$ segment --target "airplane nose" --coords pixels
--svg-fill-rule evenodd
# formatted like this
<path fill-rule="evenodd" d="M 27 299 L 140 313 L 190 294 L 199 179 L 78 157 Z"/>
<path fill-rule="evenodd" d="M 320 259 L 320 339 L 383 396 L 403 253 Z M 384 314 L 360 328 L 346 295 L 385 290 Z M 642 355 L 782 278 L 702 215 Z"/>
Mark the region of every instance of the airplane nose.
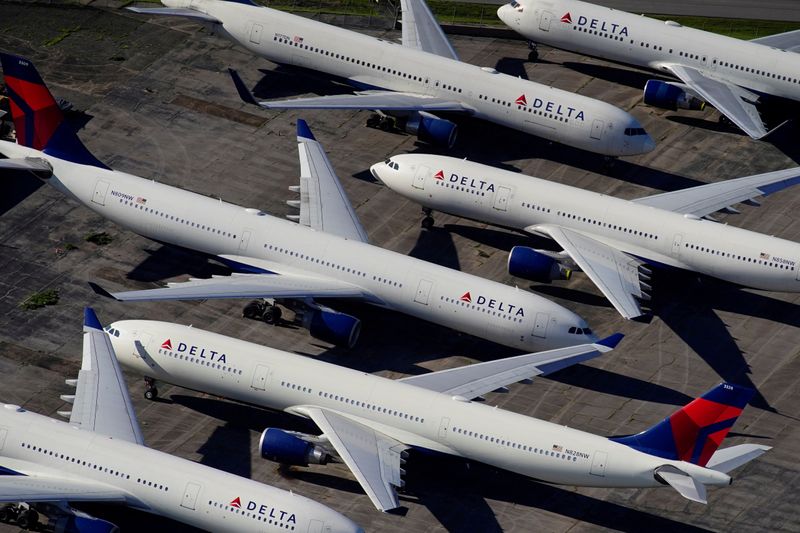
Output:
<path fill-rule="evenodd" d="M 644 136 L 642 143 L 641 153 L 648 153 L 654 150 L 656 146 L 656 143 L 649 134 Z"/>
<path fill-rule="evenodd" d="M 509 7 L 508 5 L 502 5 L 497 11 L 496 13 L 498 18 L 503 22 L 508 25 L 509 23 L 507 19 L 507 15 Z"/>
<path fill-rule="evenodd" d="M 382 180 L 378 170 L 385 163 L 375 163 L 377 164 L 373 164 L 370 168 L 370 172 L 373 177 L 380 182 L 383 183 L 383 180 Z"/>

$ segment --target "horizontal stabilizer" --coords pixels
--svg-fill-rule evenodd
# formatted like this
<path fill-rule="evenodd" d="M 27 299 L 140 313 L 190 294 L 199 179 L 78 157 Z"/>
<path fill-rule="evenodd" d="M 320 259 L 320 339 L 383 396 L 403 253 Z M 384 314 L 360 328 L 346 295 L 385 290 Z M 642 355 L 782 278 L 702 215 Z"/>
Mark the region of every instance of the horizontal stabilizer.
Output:
<path fill-rule="evenodd" d="M 717 450 L 706 465 L 706 467 L 723 473 L 727 473 L 755 459 L 771 449 L 770 446 L 755 444 L 743 444 Z"/>
<path fill-rule="evenodd" d="M 700 503 L 707 504 L 707 492 L 705 486 L 683 471 L 671 465 L 665 465 L 657 469 L 655 473 L 656 477 L 671 486 L 685 498 Z"/>
<path fill-rule="evenodd" d="M 49 179 L 53 174 L 53 168 L 47 160 L 41 158 L 27 157 L 26 158 L 4 159 L 0 159 L 0 174 L 4 171 L 21 172 L 29 172 L 33 174 L 38 178 L 44 180 Z"/>

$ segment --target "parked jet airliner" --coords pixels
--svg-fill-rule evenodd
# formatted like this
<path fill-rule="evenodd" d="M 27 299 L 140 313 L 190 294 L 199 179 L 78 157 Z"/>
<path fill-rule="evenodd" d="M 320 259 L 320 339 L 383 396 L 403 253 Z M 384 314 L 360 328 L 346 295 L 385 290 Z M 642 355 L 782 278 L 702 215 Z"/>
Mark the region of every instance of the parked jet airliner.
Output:
<path fill-rule="evenodd" d="M 66 502 L 114 502 L 183 522 L 208 531 L 325 532 L 359 533 L 364 531 L 347 518 L 325 506 L 301 496 L 146 447 L 112 346 L 93 311 L 87 307 L 85 312 L 82 366 L 77 379 L 66 382 L 76 387 L 75 394 L 61 397 L 74 407 L 62 415 L 69 417 L 69 424 L 30 412 L 19 406 L 6 404 L 0 411 L 0 502 L 28 502 L 32 508 L 23 510 L 18 519 L 33 527 L 38 517 L 35 509 L 46 510 L 59 525 L 54 531 L 111 533 L 120 530 L 113 524 L 72 510 Z"/>
<path fill-rule="evenodd" d="M 716 450 L 754 391 L 723 383 L 651 429 L 630 437 L 605 438 L 469 400 L 515 382 L 554 371 L 601 355 L 614 347 L 623 336 L 616 334 L 599 342 L 486 362 L 393 380 L 184 326 L 146 320 L 126 320 L 113 323 L 108 329 L 121 365 L 151 378 L 310 418 L 323 433 L 319 436 L 268 428 L 263 432 L 259 446 L 263 457 L 289 464 L 327 463 L 331 457 L 346 464 L 380 511 L 400 506 L 394 487 L 401 487 L 405 453 L 411 448 L 421 448 L 477 461 L 551 483 L 599 487 L 654 487 L 669 485 L 690 500 L 706 503 L 706 485 L 728 485 L 732 479 L 727 473 L 770 449 L 764 445 L 746 444 Z"/>
<path fill-rule="evenodd" d="M 639 300 L 649 300 L 651 268 L 672 267 L 700 273 L 745 286 L 764 290 L 800 292 L 800 244 L 703 219 L 716 211 L 738 212 L 731 206 L 739 202 L 758 205 L 753 199 L 800 183 L 800 167 L 724 181 L 628 201 L 455 158 L 422 154 L 402 154 L 370 167 L 374 176 L 396 192 L 431 209 L 520 230 L 552 239 L 563 249 L 561 253 L 518 246 L 512 249 L 508 262 L 509 273 L 518 277 L 545 282 L 570 275 L 571 269 L 577 267 L 587 275 L 626 319 L 642 315 Z M 423 225 L 430 226 L 433 222 L 429 215 Z"/>
<path fill-rule="evenodd" d="M 91 155 L 69 127 L 31 62 L 18 57 L 0 54 L 19 144 L 0 141 L 0 153 L 13 159 L 0 160 L 0 168 L 27 167 L 44 174 L 47 182 L 107 218 L 148 238 L 208 254 L 231 266 L 238 274 L 172 284 L 166 288 L 115 293 L 118 300 L 183 300 L 217 298 L 273 298 L 293 307 L 313 336 L 337 344 L 353 346 L 361 329 L 359 320 L 316 302 L 317 298 L 355 299 L 405 313 L 508 346 L 529 351 L 589 342 L 596 338 L 582 319 L 561 306 L 532 293 L 369 245 L 366 235 L 320 144 L 316 141 L 304 121 L 298 121 L 298 145 L 300 160 L 300 200 L 288 202 L 300 208 L 299 224 L 268 215 L 256 209 L 245 208 L 110 169 Z M 274 319 L 278 307 L 268 309 Z"/>
<path fill-rule="evenodd" d="M 401 0 L 403 15 L 402 45 L 242 1 L 204 0 L 162 0 L 166 8 L 129 8 L 140 13 L 184 16 L 211 25 L 213 29 L 256 54 L 275 62 L 315 70 L 334 76 L 361 91 L 354 95 L 339 95 L 261 102 L 262 107 L 273 109 L 369 109 L 401 114 L 404 129 L 426 141 L 451 146 L 456 139 L 455 123 L 432 114 L 446 112 L 470 115 L 547 139 L 608 156 L 634 155 L 651 151 L 655 144 L 636 120 L 621 109 L 597 100 L 500 73 L 492 68 L 482 68 L 461 62 L 423 0 Z"/>
<path fill-rule="evenodd" d="M 800 31 L 793 31 L 747 41 L 686 27 L 673 21 L 661 21 L 576 0 L 513 0 L 498 9 L 498 16 L 507 25 L 527 38 L 535 50 L 535 43 L 541 43 L 563 49 L 655 70 L 679 78 L 682 83 L 649 80 L 644 89 L 644 101 L 651 105 L 671 109 L 702 109 L 704 101 L 711 104 L 752 138 L 759 139 L 771 132 L 760 116 L 759 105 L 771 101 L 777 105 L 783 100 L 800 101 Z"/>

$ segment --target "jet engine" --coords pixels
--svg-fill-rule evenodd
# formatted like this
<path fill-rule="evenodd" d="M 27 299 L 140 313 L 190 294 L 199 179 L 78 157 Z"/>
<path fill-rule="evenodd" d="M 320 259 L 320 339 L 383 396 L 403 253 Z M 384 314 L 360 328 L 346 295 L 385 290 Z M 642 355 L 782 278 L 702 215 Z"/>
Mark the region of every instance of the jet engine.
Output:
<path fill-rule="evenodd" d="M 674 111 L 678 108 L 692 110 L 704 110 L 705 102 L 693 95 L 688 93 L 685 85 L 655 80 L 648 80 L 644 89 L 644 100 L 645 104 Z"/>
<path fill-rule="evenodd" d="M 360 320 L 352 316 L 322 306 L 314 305 L 303 314 L 302 324 L 304 328 L 308 329 L 312 336 L 323 341 L 348 348 L 352 348 L 357 341 L 360 333 Z"/>
<path fill-rule="evenodd" d="M 457 136 L 457 125 L 449 120 L 442 119 L 424 111 L 420 111 L 410 116 L 406 122 L 405 127 L 405 132 L 415 135 L 422 141 L 436 145 L 445 147 L 449 149 L 453 147 Z"/>
<path fill-rule="evenodd" d="M 508 260 L 508 272 L 513 276 L 535 281 L 548 283 L 555 279 L 570 279 L 572 271 L 563 265 L 557 260 L 549 255 L 540 251 L 527 247 L 521 246 L 514 246 L 511 251 Z"/>
<path fill-rule="evenodd" d="M 120 531 L 118 526 L 110 522 L 81 513 L 80 515 L 73 515 L 57 521 L 55 531 L 67 533 L 117 533 Z"/>
<path fill-rule="evenodd" d="M 263 431 L 260 440 L 259 447 L 261 456 L 266 459 L 284 464 L 306 466 L 310 464 L 327 464 L 331 458 L 328 452 L 320 446 L 302 439 L 295 434 L 276 428 L 268 428 Z"/>

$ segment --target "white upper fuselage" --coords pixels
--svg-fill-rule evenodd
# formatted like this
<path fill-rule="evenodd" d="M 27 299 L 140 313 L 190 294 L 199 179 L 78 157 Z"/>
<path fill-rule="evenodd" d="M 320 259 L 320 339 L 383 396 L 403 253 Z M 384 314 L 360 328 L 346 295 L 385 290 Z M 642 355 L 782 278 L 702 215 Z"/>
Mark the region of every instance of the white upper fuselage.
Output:
<path fill-rule="evenodd" d="M 597 338 L 593 335 L 580 335 L 568 332 L 570 327 L 587 328 L 585 320 L 559 305 L 532 293 L 364 243 L 317 231 L 283 219 L 121 172 L 71 163 L 16 144 L 0 141 L 0 152 L 10 157 L 43 157 L 55 168 L 49 183 L 103 216 L 146 237 L 216 256 L 226 255 L 241 256 L 257 267 L 259 258 L 311 274 L 343 280 L 363 288 L 379 300 L 373 303 L 508 346 L 528 351 L 535 351 L 590 342 Z"/>
<path fill-rule="evenodd" d="M 537 224 L 552 224 L 576 230 L 652 264 L 661 264 L 701 273 L 745 286 L 766 290 L 800 292 L 800 244 L 731 226 L 717 223 L 581 189 L 450 157 L 416 154 L 403 154 L 390 159 L 400 167 L 396 169 L 384 162 L 373 165 L 373 174 L 394 191 L 429 208 L 506 227 L 535 232 Z M 498 197 L 503 197 L 502 209 L 498 208 Z M 441 170 L 442 179 L 433 176 Z"/>
<path fill-rule="evenodd" d="M 120 364 L 132 371 L 189 388 L 303 416 L 305 407 L 320 407 L 352 416 L 361 423 L 405 444 L 471 459 L 548 482 L 584 486 L 621 487 L 659 487 L 653 471 L 661 465 L 673 464 L 707 484 L 728 484 L 729 476 L 688 463 L 669 460 L 646 454 L 602 437 L 419 387 L 185 326 L 162 322 L 139 320 L 122 320 L 109 325 L 110 337 Z M 144 348 L 148 361 L 143 360 L 135 344 L 138 340 Z"/>
<path fill-rule="evenodd" d="M 0 466 L 21 472 L 32 472 L 40 476 L 51 475 L 76 481 L 83 479 L 99 482 L 127 493 L 126 505 L 160 515 L 210 531 L 257 531 L 261 532 L 312 531 L 325 531 L 325 525 L 336 531 L 357 533 L 363 531 L 348 519 L 321 504 L 292 493 L 138 445 L 74 427 L 67 423 L 24 410 L 15 406 L 0 406 L 0 427 L 5 439 L 0 445 Z M 238 497 L 240 506 L 231 505 Z"/>
<path fill-rule="evenodd" d="M 474 116 L 547 139 L 601 154 L 613 156 L 634 155 L 652 150 L 655 144 L 631 115 L 607 103 L 433 54 L 268 8 L 215 0 L 168 0 L 163 4 L 173 7 L 189 7 L 223 21 L 220 30 L 231 39 L 254 53 L 274 62 L 308 68 L 341 78 L 356 87 L 418 93 L 459 101 L 474 109 Z M 641 130 L 639 135 L 625 135 L 636 129 Z"/>
<path fill-rule="evenodd" d="M 610 60 L 668 72 L 664 65 L 677 64 L 692 67 L 713 78 L 718 78 L 757 92 L 800 101 L 800 55 L 760 44 L 729 37 L 575 0 L 520 0 L 518 9 L 508 4 L 498 9 L 498 16 L 508 25 L 531 41 Z"/>

